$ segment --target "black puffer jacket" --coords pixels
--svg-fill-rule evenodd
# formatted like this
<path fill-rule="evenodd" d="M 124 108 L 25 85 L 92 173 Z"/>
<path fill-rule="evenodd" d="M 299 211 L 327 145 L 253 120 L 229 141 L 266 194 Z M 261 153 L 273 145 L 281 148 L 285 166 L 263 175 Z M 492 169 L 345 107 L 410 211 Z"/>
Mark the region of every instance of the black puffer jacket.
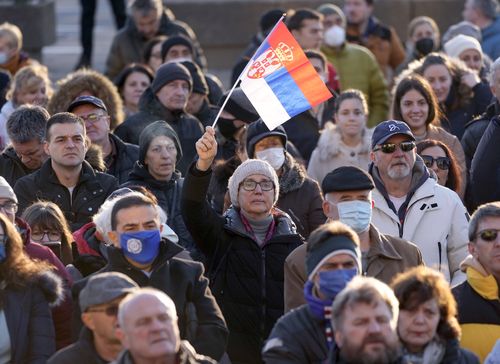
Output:
<path fill-rule="evenodd" d="M 118 183 L 123 183 L 127 181 L 136 161 L 138 160 L 139 154 L 139 149 L 137 145 L 135 145 L 123 142 L 118 136 L 109 133 L 110 140 L 114 145 L 116 149 L 116 158 L 112 164 L 108 168 L 106 172 L 107 173 L 114 176 L 118 179 Z"/>
<path fill-rule="evenodd" d="M 18 179 L 24 176 L 35 171 L 27 169 L 15 152 L 14 148 L 11 146 L 6 148 L 0 156 L 0 176 L 3 176 L 10 185 L 14 186 Z"/>
<path fill-rule="evenodd" d="M 110 246 L 107 251 L 109 260 L 107 266 L 97 273 L 113 271 L 123 273 L 132 279 L 141 287 L 152 287 L 160 290 L 167 294 L 175 303 L 179 321 L 178 322 L 181 338 L 189 341 L 195 348 L 198 353 L 209 356 L 219 360 L 225 351 L 228 331 L 223 316 L 208 286 L 208 280 L 204 275 L 204 269 L 201 263 L 176 258 L 175 255 L 182 251 L 182 247 L 163 239 L 160 245 L 160 250 L 149 277 L 142 271 L 131 265 L 125 258 L 120 249 Z M 79 294 L 87 282 L 88 277 L 75 283 L 72 289 L 73 297 L 78 301 Z M 81 328 L 80 314 L 79 310 L 75 309 L 73 316 L 76 332 Z"/>
<path fill-rule="evenodd" d="M 223 217 L 215 213 L 206 200 L 207 191 L 211 176 L 211 171 L 203 172 L 196 170 L 194 164 L 189 170 L 184 183 L 182 202 L 182 212 L 187 226 L 197 244 L 209 261 L 208 273 L 212 283 L 212 289 L 227 321 L 230 333 L 228 347 L 228 352 L 232 363 L 248 363 L 255 364 L 261 362 L 260 349 L 276 321 L 283 313 L 284 298 L 283 296 L 284 262 L 289 253 L 303 242 L 301 237 L 296 233 L 294 225 L 288 215 L 276 209 L 275 218 L 275 232 L 269 240 L 261 247 L 245 229 L 238 212 L 233 208 L 228 209 Z"/>
<path fill-rule="evenodd" d="M 18 180 L 14 187 L 19 204 L 18 214 L 20 214 L 29 206 L 34 202 L 41 199 L 51 201 L 57 204 L 63 212 L 70 225 L 71 231 L 75 231 L 91 220 L 92 216 L 96 213 L 107 197 L 117 188 L 118 184 L 116 178 L 107 174 L 94 171 L 90 165 L 85 161 L 83 161 L 80 178 L 71 196 L 68 189 L 60 183 L 51 165 L 51 161 L 49 158 L 39 170 Z"/>
<path fill-rule="evenodd" d="M 200 121 L 193 116 L 189 114 L 182 112 L 174 114 L 163 106 L 154 94 L 150 87 L 143 94 L 140 100 L 139 107 L 139 112 L 128 118 L 116 128 L 114 133 L 127 143 L 138 144 L 140 134 L 146 126 L 157 120 L 164 120 L 174 129 L 178 136 L 181 146 L 183 154 L 182 158 L 177 164 L 177 169 L 184 175 L 189 165 L 193 160 L 196 154 L 195 143 L 203 135 L 203 129 Z"/>
<path fill-rule="evenodd" d="M 170 181 L 165 182 L 154 179 L 145 166 L 137 162 L 127 181 L 121 187 L 138 185 L 146 188 L 154 194 L 158 201 L 159 206 L 167 213 L 167 223 L 178 236 L 180 245 L 190 252 L 191 256 L 197 260 L 202 260 L 202 255 L 193 240 L 184 223 L 181 212 L 181 200 L 182 188 L 184 180 L 178 171 L 174 172 Z"/>

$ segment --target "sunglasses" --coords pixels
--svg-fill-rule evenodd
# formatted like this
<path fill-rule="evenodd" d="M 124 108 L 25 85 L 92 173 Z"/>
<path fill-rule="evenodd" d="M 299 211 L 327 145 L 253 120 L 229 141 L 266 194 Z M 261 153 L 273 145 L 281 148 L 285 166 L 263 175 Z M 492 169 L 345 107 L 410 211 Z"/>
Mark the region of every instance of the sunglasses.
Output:
<path fill-rule="evenodd" d="M 99 309 L 88 309 L 87 312 L 103 312 L 108 316 L 117 316 L 118 312 L 118 305 L 110 305 L 105 308 Z"/>
<path fill-rule="evenodd" d="M 412 150 L 416 147 L 416 144 L 412 141 L 406 141 L 399 144 L 392 143 L 388 143 L 380 144 L 379 147 L 373 149 L 373 151 L 376 151 L 381 150 L 383 153 L 388 154 L 394 153 L 397 147 L 399 147 L 400 148 L 402 152 L 408 152 Z"/>
<path fill-rule="evenodd" d="M 426 166 L 426 167 L 431 168 L 435 161 L 437 166 L 437 167 L 442 170 L 447 170 L 450 168 L 451 162 L 449 158 L 447 157 L 440 157 L 434 158 L 431 156 L 425 155 L 421 155 L 422 158 Z"/>
<path fill-rule="evenodd" d="M 478 232 L 476 236 L 478 236 L 483 240 L 489 242 L 497 241 L 496 240 L 498 235 L 499 229 L 486 229 L 479 232 Z"/>

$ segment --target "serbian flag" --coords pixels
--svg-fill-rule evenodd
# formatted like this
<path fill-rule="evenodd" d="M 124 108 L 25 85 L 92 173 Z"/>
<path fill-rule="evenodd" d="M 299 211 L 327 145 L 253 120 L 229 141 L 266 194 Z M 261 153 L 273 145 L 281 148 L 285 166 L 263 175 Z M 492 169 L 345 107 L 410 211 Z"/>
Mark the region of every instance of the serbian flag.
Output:
<path fill-rule="evenodd" d="M 291 118 L 332 97 L 332 95 L 311 64 L 301 48 L 284 23 L 280 20 L 258 49 L 248 64 L 240 77 L 241 81 L 240 86 L 266 125 L 271 131 Z"/>

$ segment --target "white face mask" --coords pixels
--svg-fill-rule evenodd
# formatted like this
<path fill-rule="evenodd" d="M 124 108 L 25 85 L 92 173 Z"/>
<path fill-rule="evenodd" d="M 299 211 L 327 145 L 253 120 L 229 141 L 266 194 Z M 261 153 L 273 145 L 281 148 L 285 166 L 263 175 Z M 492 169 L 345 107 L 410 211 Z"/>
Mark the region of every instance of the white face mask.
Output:
<path fill-rule="evenodd" d="M 324 41 L 326 45 L 333 47 L 338 47 L 342 45 L 345 41 L 346 37 L 345 29 L 337 25 L 334 25 L 327 30 L 324 35 Z"/>
<path fill-rule="evenodd" d="M 372 207 L 371 202 L 354 200 L 355 201 L 350 201 L 340 202 L 336 205 L 339 213 L 339 220 L 353 229 L 356 233 L 360 233 L 366 231 L 369 227 L 371 221 L 372 213 Z"/>
<path fill-rule="evenodd" d="M 275 170 L 279 170 L 285 162 L 285 157 L 284 148 L 280 147 L 275 148 L 269 148 L 255 153 L 257 159 L 265 161 L 269 163 Z"/>
<path fill-rule="evenodd" d="M 0 52 L 0 64 L 5 64 L 8 60 L 8 56 L 6 52 Z"/>

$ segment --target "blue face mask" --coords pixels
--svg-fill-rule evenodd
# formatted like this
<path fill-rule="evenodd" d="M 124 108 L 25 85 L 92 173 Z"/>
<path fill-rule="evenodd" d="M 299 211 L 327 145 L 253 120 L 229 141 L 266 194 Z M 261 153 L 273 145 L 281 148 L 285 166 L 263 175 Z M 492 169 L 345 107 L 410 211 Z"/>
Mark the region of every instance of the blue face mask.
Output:
<path fill-rule="evenodd" d="M 339 220 L 353 229 L 356 233 L 360 233 L 366 231 L 369 227 L 371 221 L 372 213 L 372 206 L 370 202 L 366 201 L 360 201 L 356 200 L 354 201 L 338 202 L 337 207 L 339 214 Z"/>
<path fill-rule="evenodd" d="M 156 257 L 158 255 L 161 238 L 159 230 L 146 230 L 144 231 L 138 231 L 120 234 L 120 244 L 124 256 L 135 262 L 142 264 L 147 264 L 152 262 Z"/>
<path fill-rule="evenodd" d="M 319 277 L 319 289 L 322 294 L 327 298 L 333 301 L 339 292 L 343 290 L 349 281 L 350 281 L 359 273 L 355 267 L 350 269 L 341 269 L 326 271 L 322 271 L 318 273 Z"/>

